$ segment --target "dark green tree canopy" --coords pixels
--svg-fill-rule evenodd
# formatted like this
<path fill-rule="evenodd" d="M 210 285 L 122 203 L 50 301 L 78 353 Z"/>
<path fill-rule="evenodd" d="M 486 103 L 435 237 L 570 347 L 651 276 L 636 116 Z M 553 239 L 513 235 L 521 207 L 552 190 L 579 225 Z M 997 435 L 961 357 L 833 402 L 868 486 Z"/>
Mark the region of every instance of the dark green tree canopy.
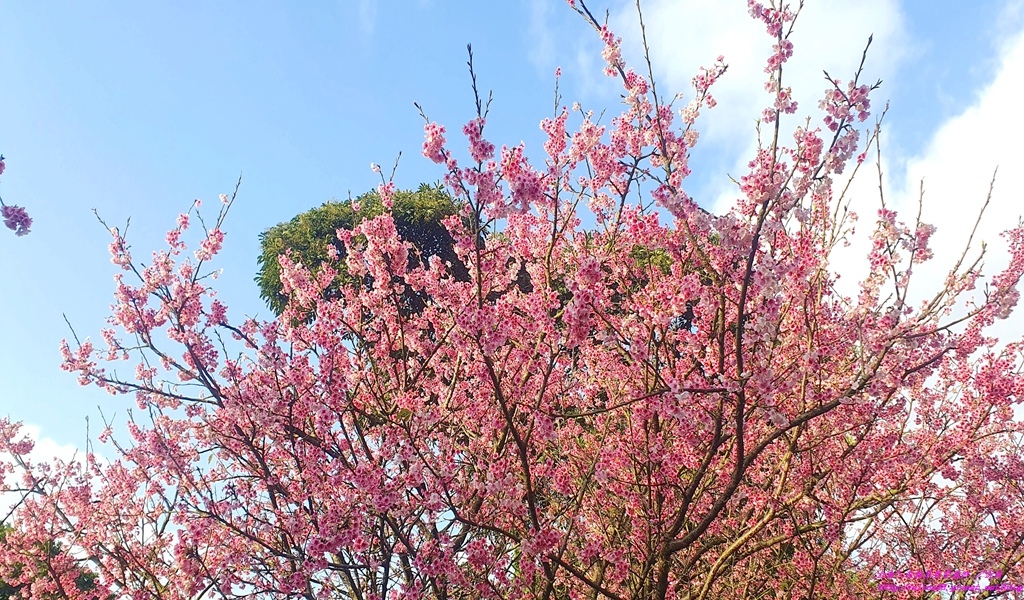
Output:
<path fill-rule="evenodd" d="M 328 298 L 337 298 L 343 285 L 361 285 L 368 290 L 374 283 L 369 276 L 363 282 L 348 274 L 345 262 L 346 249 L 335 233 L 340 229 L 352 229 L 364 220 L 378 216 L 385 210 L 377 191 L 370 191 L 354 199 L 341 202 L 331 201 L 295 216 L 291 221 L 274 226 L 261 234 L 261 254 L 258 260 L 260 268 L 256 278 L 262 297 L 277 316 L 282 314 L 289 300 L 282 292 L 278 257 L 290 250 L 293 259 L 315 272 L 324 264 L 329 262 L 339 271 L 334 281 L 324 294 Z M 454 253 L 454 241 L 442 221 L 445 217 L 459 213 L 463 206 L 437 185 L 422 184 L 417 191 L 396 191 L 392 210 L 398 234 L 416 248 L 409 257 L 409 268 L 414 267 L 434 256 L 451 265 L 452 275 L 457 281 L 469 281 L 469 270 Z M 637 263 L 666 274 L 670 271 L 672 260 L 664 250 L 637 246 L 632 254 Z M 430 300 L 421 293 L 407 288 L 401 300 L 405 314 L 420 313 Z M 672 326 L 688 330 L 692 327 L 693 307 L 688 305 L 686 314 L 680 316 Z M 618 290 L 612 297 L 617 301 L 626 295 L 634 293 L 647 284 L 647 279 L 634 281 L 630 289 Z M 533 285 L 525 269 L 520 271 L 516 286 L 524 293 L 531 292 Z M 571 298 L 571 294 L 562 282 L 554 281 L 562 306 Z M 330 258 L 329 249 L 333 245 L 341 259 L 335 261 Z M 487 301 L 493 301 L 502 294 L 492 291 Z M 488 233 L 482 230 L 480 236 L 495 235 L 501 237 L 501 233 Z M 353 209 L 353 201 L 359 205 L 359 211 Z"/>
<path fill-rule="evenodd" d="M 278 257 L 290 249 L 293 260 L 316 272 L 324 263 L 331 262 L 338 272 L 335 282 L 326 291 L 329 297 L 336 295 L 343 285 L 358 283 L 347 271 L 344 261 L 331 261 L 328 248 L 333 246 L 341 257 L 345 256 L 345 247 L 335 236 L 338 229 L 352 229 L 365 219 L 376 217 L 385 211 L 377 191 L 370 191 L 352 200 L 328 202 L 295 216 L 291 221 L 274 226 L 261 234 L 261 252 L 256 280 L 262 297 L 277 316 L 282 313 L 289 299 L 282 292 Z M 462 207 L 442 187 L 423 184 L 416 190 L 397 191 L 394 196 L 393 213 L 398 234 L 417 249 L 410 254 L 410 268 L 434 256 L 453 265 L 453 274 L 457 279 L 466 280 L 469 273 L 455 255 L 453 239 L 441 221 L 448 216 L 458 214 Z M 409 310 L 415 312 L 422 310 L 425 300 L 410 290 L 405 299 Z M 353 201 L 359 205 L 359 211 L 353 210 Z M 364 281 L 362 285 L 371 286 L 373 281 Z"/>

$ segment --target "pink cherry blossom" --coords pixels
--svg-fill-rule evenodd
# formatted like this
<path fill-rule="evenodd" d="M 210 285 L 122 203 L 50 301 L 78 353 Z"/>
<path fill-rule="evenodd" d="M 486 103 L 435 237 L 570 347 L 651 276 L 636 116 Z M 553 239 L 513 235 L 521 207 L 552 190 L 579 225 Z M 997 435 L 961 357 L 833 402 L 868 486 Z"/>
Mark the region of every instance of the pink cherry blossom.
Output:
<path fill-rule="evenodd" d="M 3 205 L 0 209 L 0 216 L 3 217 L 5 226 L 15 232 L 17 236 L 23 236 L 29 233 L 32 224 L 32 220 L 25 209 L 19 206 L 9 205 Z"/>
<path fill-rule="evenodd" d="M 446 140 L 444 136 L 445 131 L 444 127 L 435 123 L 428 123 L 425 127 L 426 140 L 423 145 L 423 155 L 427 158 L 439 164 L 444 164 L 446 160 L 443 150 Z"/>

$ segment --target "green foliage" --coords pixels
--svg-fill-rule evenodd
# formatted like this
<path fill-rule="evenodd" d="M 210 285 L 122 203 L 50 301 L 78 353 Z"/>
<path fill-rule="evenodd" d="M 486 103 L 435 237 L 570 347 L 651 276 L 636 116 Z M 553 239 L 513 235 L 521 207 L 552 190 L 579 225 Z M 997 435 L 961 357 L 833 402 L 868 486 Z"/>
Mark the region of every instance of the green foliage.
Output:
<path fill-rule="evenodd" d="M 282 293 L 278 256 L 290 250 L 293 261 L 301 263 L 314 272 L 330 260 L 328 248 L 334 246 L 340 258 L 345 256 L 345 247 L 335 236 L 338 229 L 352 229 L 364 220 L 378 216 L 385 211 L 377 191 L 370 191 L 354 199 L 361 209 L 353 211 L 352 200 L 342 202 L 331 201 L 296 216 L 290 221 L 268 229 L 260 235 L 261 253 L 258 260 L 260 266 L 256 279 L 262 297 L 277 316 L 282 313 L 289 299 Z M 453 240 L 441 222 L 443 218 L 459 213 L 461 206 L 440 187 L 423 184 L 417 191 L 399 191 L 395 193 L 392 211 L 399 236 L 413 244 L 424 262 L 432 255 L 454 264 L 457 278 L 466 277 L 453 249 Z M 331 263 L 338 271 L 335 281 L 325 293 L 326 297 L 336 297 L 343 286 L 360 283 L 348 274 L 344 259 Z M 409 292 L 406 299 L 409 311 L 422 310 L 424 300 Z M 420 259 L 414 253 L 410 257 L 410 266 L 417 265 Z M 373 285 L 368 281 L 363 285 Z"/>
<path fill-rule="evenodd" d="M 673 261 L 668 252 L 659 248 L 650 249 L 641 245 L 635 245 L 632 250 L 630 255 L 636 262 L 638 266 L 650 268 L 655 267 L 659 269 L 663 275 L 670 275 Z"/>

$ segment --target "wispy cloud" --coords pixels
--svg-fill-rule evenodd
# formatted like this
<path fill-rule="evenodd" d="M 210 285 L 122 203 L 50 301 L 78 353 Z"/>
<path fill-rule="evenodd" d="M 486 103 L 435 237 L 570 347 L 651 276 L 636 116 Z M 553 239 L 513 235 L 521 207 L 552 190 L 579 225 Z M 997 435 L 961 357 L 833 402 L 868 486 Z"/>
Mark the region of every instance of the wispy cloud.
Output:
<path fill-rule="evenodd" d="M 996 25 L 996 37 L 997 45 L 1005 46 L 1012 43 L 1019 31 L 1024 28 L 1024 0 L 1009 0 L 1003 7 Z"/>
<path fill-rule="evenodd" d="M 529 0 L 529 22 L 531 46 L 528 52 L 528 58 L 537 71 L 546 73 L 554 68 L 555 59 L 554 36 L 552 21 L 552 15 L 553 3 L 549 0 Z"/>
<path fill-rule="evenodd" d="M 374 33 L 377 19 L 377 0 L 359 0 L 358 11 L 360 26 L 365 34 L 370 35 Z"/>

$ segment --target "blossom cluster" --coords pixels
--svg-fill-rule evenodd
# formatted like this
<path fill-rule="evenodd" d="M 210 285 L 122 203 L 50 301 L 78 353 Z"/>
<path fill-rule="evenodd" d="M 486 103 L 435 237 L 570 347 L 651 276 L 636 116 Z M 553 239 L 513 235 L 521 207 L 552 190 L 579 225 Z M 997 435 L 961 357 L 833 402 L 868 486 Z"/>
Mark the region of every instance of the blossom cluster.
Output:
<path fill-rule="evenodd" d="M 6 205 L 0 197 L 0 217 L 3 218 L 5 226 L 15 232 L 16 236 L 22 236 L 27 235 L 30 231 L 32 220 L 25 209 L 16 205 Z M 6 168 L 4 156 L 0 155 L 0 175 L 2 175 Z"/>

